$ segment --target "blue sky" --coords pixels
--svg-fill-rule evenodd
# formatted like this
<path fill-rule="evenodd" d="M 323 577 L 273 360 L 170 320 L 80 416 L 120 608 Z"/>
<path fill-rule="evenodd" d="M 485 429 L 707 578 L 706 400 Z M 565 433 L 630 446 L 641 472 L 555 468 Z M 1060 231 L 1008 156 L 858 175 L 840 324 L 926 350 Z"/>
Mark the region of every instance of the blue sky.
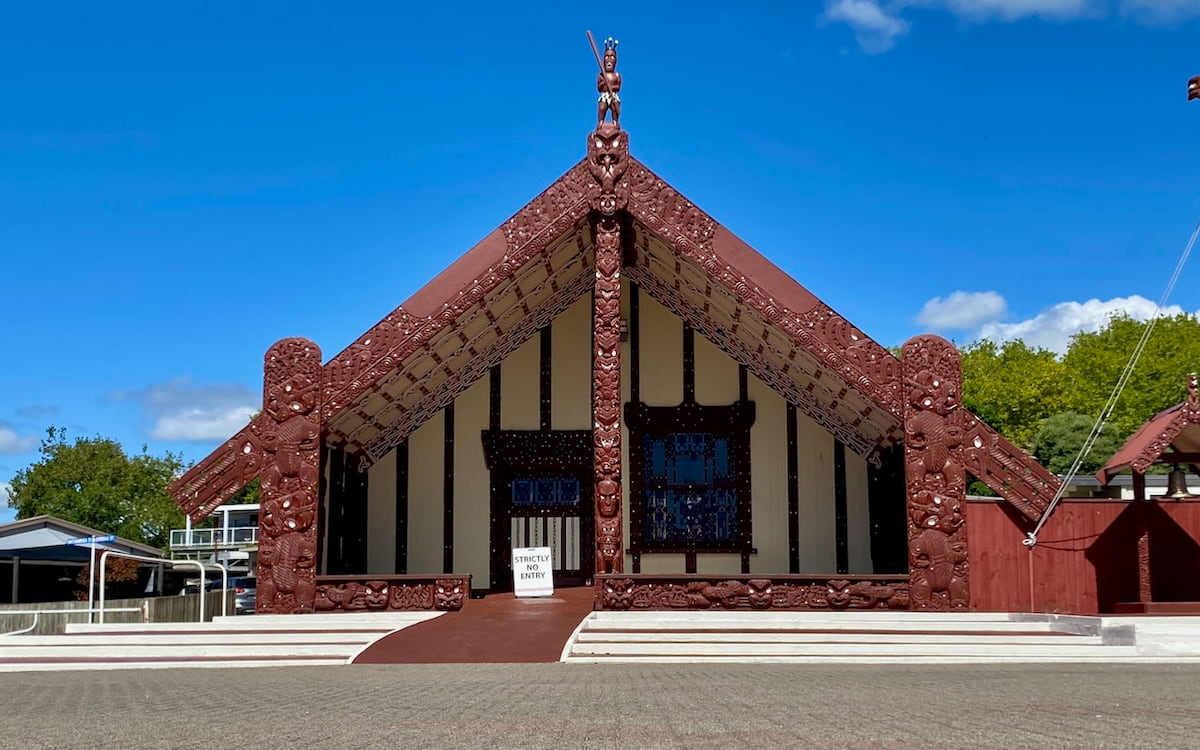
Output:
<path fill-rule="evenodd" d="M 1200 0 L 815 0 L 795 3 L 633 4 L 433 4 L 418 10 L 391 3 L 336 4 L 8 3 L 0 13 L 0 257 L 3 261 L 0 385 L 0 487 L 31 460 L 47 425 L 199 460 L 236 428 L 259 401 L 262 352 L 279 337 L 307 335 L 332 356 L 580 159 L 594 116 L 594 65 L 583 31 L 620 38 L 623 116 L 636 155 L 875 339 L 888 346 L 930 330 L 960 341 L 1017 335 L 1052 348 L 1118 309 L 1150 313 L 1200 212 L 1200 103 L 1185 102 L 1186 79 L 1200 73 Z M 1200 310 L 1199 272 L 1189 267 L 1171 301 L 1184 311 Z"/>

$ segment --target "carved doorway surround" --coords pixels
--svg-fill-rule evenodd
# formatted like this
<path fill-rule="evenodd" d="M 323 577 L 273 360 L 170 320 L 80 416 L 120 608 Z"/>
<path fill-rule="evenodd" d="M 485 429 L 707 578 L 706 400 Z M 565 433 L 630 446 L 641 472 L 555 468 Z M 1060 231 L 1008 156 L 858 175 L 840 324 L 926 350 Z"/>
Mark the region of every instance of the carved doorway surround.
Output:
<path fill-rule="evenodd" d="M 482 436 L 486 463 L 490 471 L 491 519 L 490 531 L 491 567 L 489 587 L 492 591 L 512 590 L 511 551 L 514 547 L 551 547 L 555 587 L 590 585 L 594 568 L 592 453 L 592 432 L 587 430 L 486 430 Z"/>

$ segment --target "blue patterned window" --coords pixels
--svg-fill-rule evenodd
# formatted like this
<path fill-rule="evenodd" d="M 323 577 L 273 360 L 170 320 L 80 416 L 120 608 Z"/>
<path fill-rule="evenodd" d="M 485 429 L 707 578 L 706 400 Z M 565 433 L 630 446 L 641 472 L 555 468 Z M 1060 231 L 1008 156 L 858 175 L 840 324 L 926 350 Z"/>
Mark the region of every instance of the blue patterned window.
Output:
<path fill-rule="evenodd" d="M 651 545 L 676 546 L 730 545 L 738 540 L 738 505 L 737 478 L 731 455 L 734 434 L 714 432 L 669 432 L 643 434 L 644 462 L 643 466 L 644 508 L 644 541 Z"/>
<path fill-rule="evenodd" d="M 576 477 L 520 477 L 512 479 L 511 488 L 511 501 L 514 509 L 547 509 L 567 507 L 573 507 L 578 503 L 580 495 L 580 480 Z"/>

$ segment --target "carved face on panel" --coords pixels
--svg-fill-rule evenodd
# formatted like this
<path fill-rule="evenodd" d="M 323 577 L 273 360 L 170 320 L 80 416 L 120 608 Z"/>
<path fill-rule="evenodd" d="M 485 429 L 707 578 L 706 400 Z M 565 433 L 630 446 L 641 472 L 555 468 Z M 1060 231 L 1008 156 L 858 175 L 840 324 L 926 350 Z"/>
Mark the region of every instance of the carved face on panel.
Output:
<path fill-rule="evenodd" d="M 386 582 L 380 581 L 369 581 L 365 583 L 363 596 L 365 604 L 368 609 L 385 609 L 388 604 L 388 586 Z"/>
<path fill-rule="evenodd" d="M 748 590 L 748 601 L 751 607 L 757 609 L 766 609 L 771 607 L 773 595 L 771 581 L 768 579 L 752 579 L 747 582 Z"/>
<path fill-rule="evenodd" d="M 308 375 L 296 374 L 270 387 L 267 391 L 265 410 L 277 420 L 282 421 L 294 416 L 303 416 L 312 412 L 317 402 L 317 385 Z"/>
<path fill-rule="evenodd" d="M 462 581 L 458 579 L 437 579 L 435 586 L 435 607 L 440 610 L 454 610 L 461 609 L 465 594 Z"/>
<path fill-rule="evenodd" d="M 604 604 L 606 609 L 629 610 L 632 603 L 634 584 L 630 579 L 607 580 L 604 589 Z"/>
<path fill-rule="evenodd" d="M 620 487 L 618 483 L 608 478 L 602 480 L 597 484 L 596 489 L 598 496 L 598 508 L 601 515 L 608 517 L 615 515 L 620 506 Z"/>

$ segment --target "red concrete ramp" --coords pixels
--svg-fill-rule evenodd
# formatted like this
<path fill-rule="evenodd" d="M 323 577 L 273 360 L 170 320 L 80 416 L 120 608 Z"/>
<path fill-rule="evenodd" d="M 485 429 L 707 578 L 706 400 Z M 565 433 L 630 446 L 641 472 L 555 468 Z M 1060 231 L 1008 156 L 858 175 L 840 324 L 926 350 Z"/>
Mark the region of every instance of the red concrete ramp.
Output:
<path fill-rule="evenodd" d="M 558 589 L 553 597 L 516 599 L 512 593 L 491 595 L 479 600 L 468 600 L 460 612 L 451 612 L 384 637 L 372 644 L 354 659 L 355 664 L 438 663 L 528 663 L 557 662 L 568 639 L 585 616 L 592 611 L 593 591 L 590 587 Z"/>

